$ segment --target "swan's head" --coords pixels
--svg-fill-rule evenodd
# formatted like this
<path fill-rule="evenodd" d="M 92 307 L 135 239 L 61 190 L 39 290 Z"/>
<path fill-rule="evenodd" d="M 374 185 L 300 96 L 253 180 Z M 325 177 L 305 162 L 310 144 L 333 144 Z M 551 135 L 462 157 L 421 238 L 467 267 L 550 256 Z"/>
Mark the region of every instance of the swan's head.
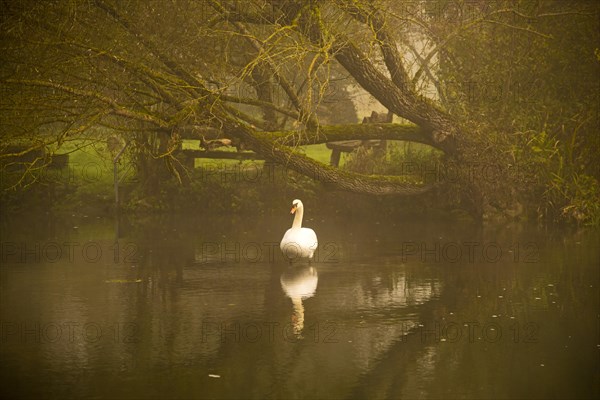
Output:
<path fill-rule="evenodd" d="M 302 201 L 297 199 L 292 201 L 292 207 L 290 213 L 293 214 L 299 209 L 303 209 L 303 203 L 301 202 Z"/>

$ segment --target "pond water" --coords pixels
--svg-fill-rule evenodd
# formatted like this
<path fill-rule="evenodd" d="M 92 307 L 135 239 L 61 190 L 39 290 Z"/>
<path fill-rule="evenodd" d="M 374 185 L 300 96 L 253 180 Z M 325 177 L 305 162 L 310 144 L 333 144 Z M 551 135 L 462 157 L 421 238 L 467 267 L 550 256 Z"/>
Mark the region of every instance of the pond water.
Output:
<path fill-rule="evenodd" d="M 599 236 L 597 231 L 553 231 L 519 225 L 483 228 L 464 223 L 431 221 L 379 221 L 340 216 L 310 217 L 304 223 L 316 231 L 320 242 L 315 262 L 288 264 L 281 256 L 278 243 L 292 219 L 285 210 L 279 215 L 247 217 L 170 217 L 115 219 L 76 215 L 61 218 L 44 215 L 2 221 L 1 283 L 1 377 L 3 398 L 75 397 L 146 398 L 370 398 L 597 398 L 600 394 Z"/>

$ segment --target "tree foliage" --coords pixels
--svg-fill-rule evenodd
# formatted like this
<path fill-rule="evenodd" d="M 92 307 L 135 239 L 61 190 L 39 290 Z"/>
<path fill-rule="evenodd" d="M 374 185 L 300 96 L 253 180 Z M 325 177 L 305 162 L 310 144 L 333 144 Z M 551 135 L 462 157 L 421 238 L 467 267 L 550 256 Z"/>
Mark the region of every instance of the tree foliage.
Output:
<path fill-rule="evenodd" d="M 598 40 L 598 7 L 591 2 L 531 1 L 382 1 L 334 0 L 313 1 L 285 0 L 180 0 L 173 2 L 121 2 L 109 0 L 29 2 L 3 3 L 1 27 L 2 52 L 0 74 L 3 90 L 0 158 L 8 162 L 16 156 L 42 149 L 52 153 L 71 140 L 81 146 L 117 133 L 135 144 L 132 148 L 140 164 L 148 163 L 147 176 L 154 176 L 163 165 L 183 183 L 188 173 L 177 157 L 182 137 L 199 137 L 206 129 L 242 142 L 265 157 L 340 189 L 372 194 L 420 194 L 431 187 L 411 184 L 398 177 L 359 174 L 326 166 L 295 151 L 297 145 L 337 138 L 332 123 L 352 123 L 352 114 L 336 120 L 336 105 L 350 101 L 350 87 L 370 95 L 407 124 L 385 126 L 385 138 L 423 142 L 444 151 L 447 159 L 459 163 L 479 157 L 504 166 L 522 150 L 523 142 L 531 147 L 542 131 L 561 143 L 566 161 L 579 160 L 584 168 L 573 173 L 599 178 L 591 172 L 597 141 L 588 133 L 597 128 L 598 115 L 592 112 L 598 93 L 593 91 L 598 64 L 588 58 Z M 493 186 L 470 180 L 460 182 L 453 190 L 466 207 L 481 217 L 490 203 L 507 210 L 513 206 L 497 196 Z M 490 92 L 478 93 L 474 99 L 469 81 L 490 89 L 519 87 L 518 97 L 496 104 L 490 101 Z M 377 136 L 381 126 L 348 125 L 339 137 L 355 134 L 357 139 Z"/>

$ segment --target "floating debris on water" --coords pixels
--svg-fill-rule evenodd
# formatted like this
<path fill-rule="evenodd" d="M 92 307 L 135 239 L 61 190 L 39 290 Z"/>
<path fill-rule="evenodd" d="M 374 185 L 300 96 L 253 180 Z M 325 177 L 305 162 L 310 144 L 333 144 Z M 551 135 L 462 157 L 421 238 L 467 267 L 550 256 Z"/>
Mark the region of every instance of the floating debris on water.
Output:
<path fill-rule="evenodd" d="M 123 279 L 108 279 L 110 280 L 105 280 L 105 283 L 141 283 L 142 281 L 142 279 L 129 279 L 131 280 Z"/>
<path fill-rule="evenodd" d="M 219 378 L 222 376 L 215 374 L 208 374 L 209 377 L 214 378 Z"/>

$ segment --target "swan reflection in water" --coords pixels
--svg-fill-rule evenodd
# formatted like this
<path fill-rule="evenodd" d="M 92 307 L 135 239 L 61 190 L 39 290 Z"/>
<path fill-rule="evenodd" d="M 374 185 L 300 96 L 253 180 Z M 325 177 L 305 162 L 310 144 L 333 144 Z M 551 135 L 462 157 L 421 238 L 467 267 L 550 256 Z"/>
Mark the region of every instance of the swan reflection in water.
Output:
<path fill-rule="evenodd" d="M 315 295 L 318 282 L 318 278 L 317 269 L 312 266 L 304 266 L 300 267 L 288 268 L 281 274 L 280 281 L 283 290 L 288 297 L 292 299 L 293 307 L 292 322 L 293 330 L 295 335 L 301 335 L 304 325 L 304 310 L 303 301 Z"/>

